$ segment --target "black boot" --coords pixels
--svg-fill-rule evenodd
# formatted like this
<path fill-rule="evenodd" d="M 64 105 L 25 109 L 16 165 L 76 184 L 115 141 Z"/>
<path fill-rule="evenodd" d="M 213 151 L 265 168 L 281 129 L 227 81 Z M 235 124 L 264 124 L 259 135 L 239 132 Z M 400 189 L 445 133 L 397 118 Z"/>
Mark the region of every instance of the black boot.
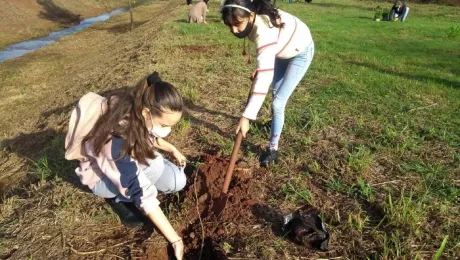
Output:
<path fill-rule="evenodd" d="M 146 223 L 148 219 L 143 212 L 136 207 L 134 203 L 128 202 L 116 202 L 116 198 L 111 198 L 109 199 L 105 199 L 107 203 L 111 206 L 112 210 L 118 215 L 122 223 L 123 224 L 128 227 L 142 227 Z"/>
<path fill-rule="evenodd" d="M 278 151 L 273 149 L 267 149 L 267 151 L 262 155 L 261 160 L 261 166 L 263 167 L 267 167 L 271 164 L 277 163 L 278 161 Z"/>

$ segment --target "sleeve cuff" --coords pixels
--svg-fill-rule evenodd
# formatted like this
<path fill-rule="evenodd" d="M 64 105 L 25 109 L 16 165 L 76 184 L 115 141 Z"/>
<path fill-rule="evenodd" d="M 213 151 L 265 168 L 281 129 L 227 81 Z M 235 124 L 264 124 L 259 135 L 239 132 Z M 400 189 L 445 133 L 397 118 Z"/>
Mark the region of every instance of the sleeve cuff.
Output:
<path fill-rule="evenodd" d="M 250 120 L 256 120 L 258 112 L 255 112 L 255 113 L 252 111 L 245 111 L 242 116 Z"/>

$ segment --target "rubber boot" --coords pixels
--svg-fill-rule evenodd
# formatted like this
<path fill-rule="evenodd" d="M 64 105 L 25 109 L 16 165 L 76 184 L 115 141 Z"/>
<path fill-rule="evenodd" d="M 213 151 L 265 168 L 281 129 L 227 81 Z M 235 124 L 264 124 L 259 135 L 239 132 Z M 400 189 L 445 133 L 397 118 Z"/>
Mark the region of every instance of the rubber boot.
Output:
<path fill-rule="evenodd" d="M 146 215 L 141 212 L 132 202 L 116 202 L 116 198 L 111 198 L 109 199 L 105 199 L 107 203 L 111 206 L 112 210 L 118 215 L 123 225 L 130 227 L 140 227 L 144 226 L 144 222 L 145 224 L 148 219 Z"/>
<path fill-rule="evenodd" d="M 268 149 L 263 155 L 261 158 L 261 166 L 263 167 L 267 167 L 271 164 L 274 164 L 278 162 L 278 151 L 274 149 Z"/>

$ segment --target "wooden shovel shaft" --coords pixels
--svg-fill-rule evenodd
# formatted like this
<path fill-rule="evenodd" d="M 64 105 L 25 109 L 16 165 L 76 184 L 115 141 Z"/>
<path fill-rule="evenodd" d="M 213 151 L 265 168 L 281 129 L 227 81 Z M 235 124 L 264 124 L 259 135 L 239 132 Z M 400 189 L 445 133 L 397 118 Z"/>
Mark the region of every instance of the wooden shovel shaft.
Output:
<path fill-rule="evenodd" d="M 237 135 L 234 145 L 229 166 L 226 173 L 224 184 L 222 190 L 222 194 L 227 194 L 229 186 L 233 173 L 233 172 L 235 165 L 242 140 L 242 134 L 240 131 Z"/>

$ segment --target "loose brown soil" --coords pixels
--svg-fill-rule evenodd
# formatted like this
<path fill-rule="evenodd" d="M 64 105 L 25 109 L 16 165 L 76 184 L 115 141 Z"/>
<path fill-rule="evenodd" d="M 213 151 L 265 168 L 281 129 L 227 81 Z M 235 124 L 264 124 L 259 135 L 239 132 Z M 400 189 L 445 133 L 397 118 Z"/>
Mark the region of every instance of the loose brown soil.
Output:
<path fill-rule="evenodd" d="M 227 158 L 221 158 L 216 156 L 206 155 L 204 158 L 204 164 L 191 176 L 190 180 L 191 184 L 186 192 L 185 197 L 192 198 L 197 198 L 197 208 L 199 213 L 195 211 L 190 215 L 192 223 L 185 228 L 183 232 L 188 249 L 186 255 L 188 259 L 198 259 L 203 245 L 202 259 L 227 259 L 223 250 L 219 245 L 225 238 L 232 237 L 236 237 L 249 231 L 245 226 L 249 226 L 255 221 L 249 205 L 251 200 L 250 187 L 250 180 L 253 173 L 247 169 L 236 170 L 233 176 L 229 189 L 228 200 L 221 214 L 215 215 L 215 208 L 221 197 L 221 191 L 224 180 L 228 162 Z M 232 225 L 238 219 L 238 226 Z"/>
<path fill-rule="evenodd" d="M 219 215 L 215 215 L 214 209 L 215 203 L 220 198 L 221 190 L 225 177 L 225 173 L 229 162 L 228 158 L 224 158 L 213 155 L 205 155 L 199 160 L 203 163 L 198 169 L 194 170 L 188 181 L 187 189 L 181 193 L 181 197 L 187 198 L 191 199 L 191 203 L 182 207 L 189 207 L 190 212 L 183 224 L 181 231 L 186 248 L 185 255 L 185 259 L 220 260 L 228 259 L 228 252 L 225 252 L 224 243 L 227 243 L 227 251 L 230 247 L 234 250 L 244 247 L 244 241 L 238 238 L 247 235 L 251 228 L 258 220 L 251 211 L 256 202 L 251 198 L 251 179 L 254 174 L 261 174 L 265 171 L 259 170 L 254 172 L 249 168 L 238 167 L 234 174 L 229 190 L 229 199 L 223 212 Z M 158 247 L 143 243 L 142 247 L 145 259 L 159 259 L 163 260 L 174 259 L 172 248 L 167 248 L 162 246 Z"/>
<path fill-rule="evenodd" d="M 190 198 L 189 203 L 181 202 L 181 210 L 189 209 L 189 213 L 183 219 L 183 225 L 180 229 L 186 246 L 185 253 L 185 259 L 224 260 L 242 256 L 262 257 L 260 252 L 249 252 L 245 249 L 246 243 L 244 238 L 250 237 L 258 229 L 267 224 L 271 225 L 272 231 L 268 228 L 264 232 L 273 232 L 277 235 L 281 235 L 281 226 L 282 222 L 281 213 L 257 201 L 257 187 L 259 183 L 255 180 L 262 178 L 267 172 L 263 169 L 257 169 L 240 162 L 235 171 L 229 189 L 229 196 L 224 210 L 220 215 L 215 214 L 215 203 L 220 200 L 222 187 L 229 162 L 229 158 L 208 154 L 199 159 L 201 166 L 193 171 L 189 179 L 186 190 L 179 195 L 186 200 Z M 173 259 L 173 249 L 162 244 L 152 244 L 147 241 L 143 241 L 139 245 L 142 249 L 140 257 L 144 259 L 153 259 L 164 260 Z M 311 255 L 310 249 L 290 244 L 305 255 Z"/>

